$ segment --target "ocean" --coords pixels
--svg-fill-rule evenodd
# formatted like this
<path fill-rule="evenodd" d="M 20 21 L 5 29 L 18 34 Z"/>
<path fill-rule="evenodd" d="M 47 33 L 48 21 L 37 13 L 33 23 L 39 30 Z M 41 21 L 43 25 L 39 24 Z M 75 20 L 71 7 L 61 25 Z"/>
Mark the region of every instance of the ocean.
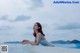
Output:
<path fill-rule="evenodd" d="M 12 44 L 8 43 L 10 44 L 0 44 L 1 45 L 8 45 L 8 53 L 34 53 L 33 50 L 34 49 L 33 46 L 32 46 L 29 44 L 23 45 L 19 43 L 12 43 L 14 44 L 10 43 Z M 80 49 L 80 44 L 55 44 L 54 43 L 55 47 L 64 48 L 66 48 L 69 49 L 67 48 L 72 49 Z M 40 45 L 38 46 L 43 46 L 41 45 Z M 47 47 L 48 47 L 48 46 L 47 45 Z"/>

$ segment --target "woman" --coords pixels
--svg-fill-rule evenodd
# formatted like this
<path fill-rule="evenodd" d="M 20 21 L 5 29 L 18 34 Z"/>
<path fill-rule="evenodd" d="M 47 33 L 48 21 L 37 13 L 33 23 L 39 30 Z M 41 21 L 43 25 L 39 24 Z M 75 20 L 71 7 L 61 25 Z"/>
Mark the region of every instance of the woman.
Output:
<path fill-rule="evenodd" d="M 43 33 L 41 24 L 38 22 L 37 21 L 34 25 L 33 29 L 34 31 L 33 36 L 34 34 L 35 40 L 36 41 L 32 42 L 28 40 L 23 40 L 23 42 L 21 43 L 26 44 L 28 43 L 32 45 L 37 45 L 41 44 L 45 46 L 55 46 L 49 43 L 48 42 L 45 38 L 45 34 Z"/>

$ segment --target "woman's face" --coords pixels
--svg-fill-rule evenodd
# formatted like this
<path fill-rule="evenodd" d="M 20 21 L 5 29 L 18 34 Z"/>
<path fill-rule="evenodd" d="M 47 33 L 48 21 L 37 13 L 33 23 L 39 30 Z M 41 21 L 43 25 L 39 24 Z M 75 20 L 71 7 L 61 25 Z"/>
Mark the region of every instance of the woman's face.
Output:
<path fill-rule="evenodd" d="M 35 23 L 33 28 L 34 30 L 38 30 L 39 28 L 37 24 Z"/>

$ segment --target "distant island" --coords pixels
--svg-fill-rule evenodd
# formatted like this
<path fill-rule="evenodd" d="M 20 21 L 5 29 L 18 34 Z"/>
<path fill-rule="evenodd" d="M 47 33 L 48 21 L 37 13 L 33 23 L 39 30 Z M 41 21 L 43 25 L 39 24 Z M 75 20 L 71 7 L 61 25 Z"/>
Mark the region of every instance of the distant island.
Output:
<path fill-rule="evenodd" d="M 62 40 L 58 40 L 56 41 L 52 41 L 49 43 L 58 44 L 80 44 L 80 41 L 78 40 L 71 40 L 73 41 L 68 40 L 66 41 Z M 4 42 L 4 44 L 21 44 L 23 42 L 19 41 L 7 41 L 9 42 Z"/>
<path fill-rule="evenodd" d="M 73 41 L 68 40 L 66 41 L 60 40 L 56 41 L 51 41 L 51 43 L 56 44 L 80 44 L 80 41 L 78 40 L 71 40 Z"/>
<path fill-rule="evenodd" d="M 4 44 L 21 44 L 23 42 L 19 41 L 10 41 L 8 42 L 4 42 Z"/>

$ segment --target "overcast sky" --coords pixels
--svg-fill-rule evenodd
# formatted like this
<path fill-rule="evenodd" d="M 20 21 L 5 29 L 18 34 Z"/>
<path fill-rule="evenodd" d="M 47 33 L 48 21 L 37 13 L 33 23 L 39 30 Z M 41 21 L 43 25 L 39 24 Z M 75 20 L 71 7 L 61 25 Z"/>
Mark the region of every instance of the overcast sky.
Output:
<path fill-rule="evenodd" d="M 59 40 L 71 40 L 76 39 L 80 40 L 80 4 L 54 4 L 53 1 L 55 0 L 0 0 L 0 41 L 18 41 L 18 40 L 20 41 L 24 39 L 28 39 L 32 41 L 34 40 L 34 38 L 32 34 L 33 34 L 33 26 L 35 22 L 40 22 L 42 24 L 44 33 L 45 33 L 46 37 L 46 38 L 48 41 Z"/>

